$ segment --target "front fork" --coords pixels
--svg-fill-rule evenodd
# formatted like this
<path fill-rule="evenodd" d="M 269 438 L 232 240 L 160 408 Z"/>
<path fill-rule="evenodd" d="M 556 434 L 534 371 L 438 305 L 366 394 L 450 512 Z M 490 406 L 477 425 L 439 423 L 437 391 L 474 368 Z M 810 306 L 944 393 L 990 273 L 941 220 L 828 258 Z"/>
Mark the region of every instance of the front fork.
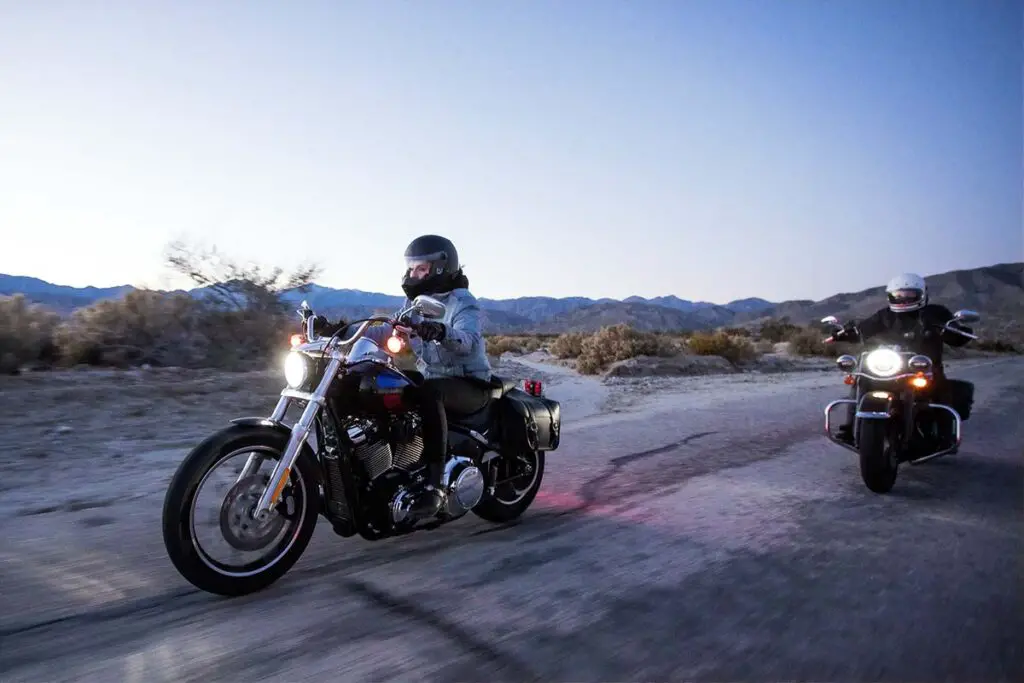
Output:
<path fill-rule="evenodd" d="M 290 474 L 292 468 L 314 424 L 317 415 L 324 404 L 326 395 L 341 365 L 339 358 L 330 358 L 322 378 L 315 390 L 310 394 L 289 390 L 284 391 L 271 419 L 282 420 L 290 398 L 296 398 L 307 402 L 302 414 L 292 429 L 288 443 L 270 478 L 270 479 L 253 512 L 253 517 L 258 521 L 264 521 L 278 501 Z M 243 471 L 248 470 L 254 456 L 251 456 Z"/>

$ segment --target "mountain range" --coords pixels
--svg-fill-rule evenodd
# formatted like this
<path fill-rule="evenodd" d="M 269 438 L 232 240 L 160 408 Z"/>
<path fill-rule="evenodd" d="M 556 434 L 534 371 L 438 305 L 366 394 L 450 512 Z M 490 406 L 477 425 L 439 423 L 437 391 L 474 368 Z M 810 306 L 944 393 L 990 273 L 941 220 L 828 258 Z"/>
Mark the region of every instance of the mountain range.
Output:
<path fill-rule="evenodd" d="M 884 287 L 880 286 L 851 293 L 840 293 L 820 301 L 804 300 L 772 302 L 759 298 L 742 299 L 722 305 L 667 296 L 648 299 L 634 296 L 621 300 L 610 299 L 531 297 L 508 299 L 479 299 L 486 316 L 486 331 L 494 333 L 592 331 L 606 325 L 626 323 L 643 330 L 700 330 L 732 325 L 743 326 L 770 317 L 786 317 L 794 323 L 808 323 L 829 314 L 845 319 L 864 316 L 884 305 Z M 986 329 L 1017 332 L 1024 328 L 1024 261 L 948 272 L 927 276 L 931 300 L 942 303 L 951 309 L 970 308 L 983 314 Z M 65 286 L 30 277 L 0 274 L 0 295 L 22 293 L 28 300 L 48 306 L 63 314 L 103 299 L 117 298 L 134 289 L 131 285 L 103 288 Z M 351 289 L 336 289 L 313 284 L 306 293 L 291 291 L 284 294 L 285 299 L 296 304 L 304 297 L 314 309 L 329 316 L 363 317 L 378 311 L 392 311 L 402 303 L 403 297 Z M 203 296 L 204 287 L 188 291 L 194 296 Z"/>

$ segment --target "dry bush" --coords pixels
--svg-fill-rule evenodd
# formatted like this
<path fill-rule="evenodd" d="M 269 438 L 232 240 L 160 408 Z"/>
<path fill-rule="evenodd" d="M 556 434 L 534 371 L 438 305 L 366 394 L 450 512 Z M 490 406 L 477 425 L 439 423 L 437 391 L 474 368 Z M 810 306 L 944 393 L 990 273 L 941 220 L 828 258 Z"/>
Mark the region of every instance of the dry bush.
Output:
<path fill-rule="evenodd" d="M 791 335 L 789 339 L 791 352 L 797 355 L 817 357 L 837 357 L 843 354 L 852 353 L 856 356 L 858 345 L 840 342 L 827 344 L 823 341 L 829 334 L 816 328 L 811 327 L 800 329 Z"/>
<path fill-rule="evenodd" d="M 576 332 L 572 332 L 560 335 L 551 343 L 550 352 L 556 357 L 565 359 L 578 358 L 583 351 L 583 344 L 588 335 Z"/>
<path fill-rule="evenodd" d="M 596 374 L 611 363 L 640 356 L 675 356 L 679 351 L 678 345 L 665 335 L 639 331 L 625 324 L 620 324 L 615 326 L 605 327 L 582 341 L 580 354 L 577 359 L 577 369 L 584 374 Z"/>
<path fill-rule="evenodd" d="M 735 364 L 755 359 L 757 354 L 753 344 L 748 338 L 729 335 L 723 331 L 714 332 L 699 332 L 692 335 L 687 343 L 689 350 L 696 355 L 711 356 L 720 356 Z"/>
<path fill-rule="evenodd" d="M 497 335 L 493 336 L 487 336 L 486 342 L 488 355 L 499 356 L 505 352 L 522 353 L 530 353 L 538 350 L 542 348 L 544 344 L 543 340 L 535 336 L 523 335 L 508 336 L 506 335 Z"/>
<path fill-rule="evenodd" d="M 7 373 L 17 372 L 21 366 L 29 363 L 53 361 L 55 350 L 52 338 L 60 317 L 56 313 L 41 305 L 28 302 L 22 294 L 16 294 L 12 296 L 0 296 L 0 372 Z"/>
<path fill-rule="evenodd" d="M 987 351 L 991 352 L 1020 354 L 1024 352 L 1021 347 L 1011 341 L 996 339 L 979 339 L 971 343 L 967 348 L 974 348 L 980 351 Z"/>
<path fill-rule="evenodd" d="M 806 329 L 790 323 L 787 316 L 777 320 L 771 319 L 763 323 L 759 331 L 759 336 L 762 340 L 766 340 L 775 343 L 788 341 L 795 335 Z"/>
<path fill-rule="evenodd" d="M 158 365 L 196 366 L 203 363 L 209 344 L 202 336 L 203 310 L 199 302 L 182 293 L 172 294 L 147 290 L 134 290 L 119 299 L 104 300 L 74 311 L 71 316 L 58 327 L 55 337 L 63 361 L 70 364 L 121 365 L 146 362 Z"/>
<path fill-rule="evenodd" d="M 287 349 L 288 331 L 297 329 L 297 320 L 281 297 L 288 290 L 307 287 L 318 269 L 307 265 L 286 278 L 278 268 L 266 273 L 256 266 L 239 267 L 214 252 L 193 251 L 178 241 L 170 246 L 167 260 L 171 267 L 187 275 L 204 289 L 199 297 L 183 293 L 169 293 L 150 290 L 134 290 L 121 299 L 105 300 L 75 311 L 56 331 L 56 342 L 66 363 L 122 366 L 140 364 L 247 369 L 262 366 L 273 353 Z"/>

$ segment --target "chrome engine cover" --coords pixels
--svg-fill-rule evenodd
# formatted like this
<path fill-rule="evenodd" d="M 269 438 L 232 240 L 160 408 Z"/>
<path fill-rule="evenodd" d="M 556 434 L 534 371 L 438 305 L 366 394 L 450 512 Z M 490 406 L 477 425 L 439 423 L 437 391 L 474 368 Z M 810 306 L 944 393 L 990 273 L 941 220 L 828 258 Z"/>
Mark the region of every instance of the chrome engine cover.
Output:
<path fill-rule="evenodd" d="M 482 473 L 469 458 L 456 456 L 450 459 L 446 465 L 443 481 L 447 495 L 446 513 L 449 518 L 456 518 L 462 516 L 479 503 L 485 491 L 485 481 Z"/>
<path fill-rule="evenodd" d="M 447 497 L 447 503 L 438 516 L 443 519 L 452 520 L 464 515 L 482 500 L 485 489 L 484 476 L 471 459 L 457 456 L 450 459 L 446 464 L 442 481 Z M 401 524 L 409 520 L 411 507 L 414 500 L 414 493 L 402 486 L 390 500 L 389 509 L 393 523 Z M 423 522 L 430 520 L 419 520 Z"/>

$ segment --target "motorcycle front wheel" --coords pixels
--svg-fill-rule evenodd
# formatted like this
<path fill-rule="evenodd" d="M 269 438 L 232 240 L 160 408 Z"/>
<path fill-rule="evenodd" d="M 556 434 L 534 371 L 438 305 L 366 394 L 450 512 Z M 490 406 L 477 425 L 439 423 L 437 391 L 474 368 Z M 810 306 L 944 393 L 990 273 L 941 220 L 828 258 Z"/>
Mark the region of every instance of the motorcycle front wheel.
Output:
<path fill-rule="evenodd" d="M 869 419 L 861 422 L 858 444 L 860 469 L 862 480 L 868 489 L 875 493 L 888 493 L 893 487 L 897 478 L 898 464 L 893 455 L 886 421 Z"/>
<path fill-rule="evenodd" d="M 312 537 L 318 519 L 319 505 L 318 469 L 308 446 L 304 446 L 292 470 L 279 502 L 264 521 L 255 521 L 250 514 L 287 446 L 289 434 L 268 426 L 232 425 L 204 440 L 182 462 L 172 479 L 166 494 L 163 510 L 163 539 L 170 560 L 183 577 L 199 589 L 224 596 L 241 596 L 262 590 L 281 578 L 301 556 Z M 206 514 L 198 508 L 207 488 L 212 488 L 212 509 Z M 229 559 L 216 559 L 214 547 L 219 540 L 226 548 Z M 212 531 L 210 547 L 202 540 L 205 530 Z"/>

